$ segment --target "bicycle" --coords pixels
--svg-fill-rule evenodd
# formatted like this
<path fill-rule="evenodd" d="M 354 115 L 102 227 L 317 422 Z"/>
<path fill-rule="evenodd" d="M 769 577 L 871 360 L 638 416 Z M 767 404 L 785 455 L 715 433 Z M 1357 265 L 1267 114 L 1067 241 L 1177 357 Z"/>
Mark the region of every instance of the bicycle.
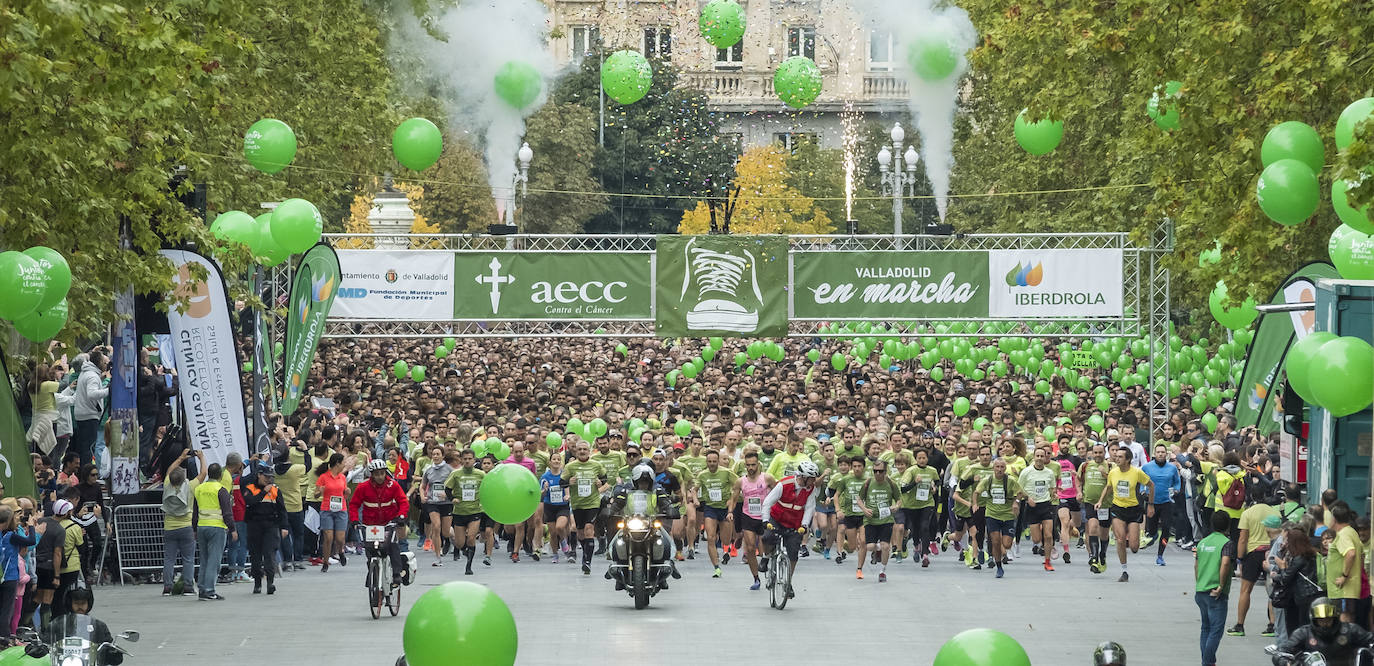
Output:
<path fill-rule="evenodd" d="M 395 541 L 395 525 L 363 525 L 363 529 L 367 555 L 367 579 L 368 601 L 371 614 L 374 619 L 380 619 L 383 606 L 387 608 L 393 617 L 399 614 L 400 606 L 400 586 L 393 584 L 390 560 L 386 547 Z"/>
<path fill-rule="evenodd" d="M 768 536 L 777 541 L 772 544 L 772 551 L 766 557 L 768 569 L 765 575 L 765 585 L 769 591 L 770 607 L 780 610 L 784 609 L 790 596 L 791 580 L 790 561 L 787 556 L 782 533 L 770 525 Z"/>

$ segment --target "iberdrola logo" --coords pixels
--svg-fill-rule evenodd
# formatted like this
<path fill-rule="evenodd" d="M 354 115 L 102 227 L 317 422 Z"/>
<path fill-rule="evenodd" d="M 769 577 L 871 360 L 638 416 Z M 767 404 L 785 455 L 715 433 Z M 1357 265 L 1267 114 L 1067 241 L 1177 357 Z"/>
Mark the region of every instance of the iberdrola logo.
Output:
<path fill-rule="evenodd" d="M 312 281 L 312 289 L 311 296 L 313 301 L 317 303 L 327 300 L 331 295 L 334 287 L 332 275 L 322 275 L 317 279 Z"/>
<path fill-rule="evenodd" d="M 302 294 L 298 301 L 299 321 L 300 324 L 305 324 L 310 313 L 310 305 L 311 299 Z"/>
<path fill-rule="evenodd" d="M 291 379 L 289 390 L 289 395 L 294 396 L 300 393 L 302 376 L 298 373 L 293 373 Z"/>
<path fill-rule="evenodd" d="M 1267 389 L 1261 384 L 1255 383 L 1250 393 L 1248 402 L 1251 409 L 1259 409 L 1267 395 Z"/>
<path fill-rule="evenodd" d="M 1043 274 L 1043 264 L 1038 262 L 1032 266 L 1028 263 L 1023 266 L 1020 262 L 1010 271 L 1006 275 L 1005 282 L 1010 287 L 1018 287 L 1037 286 L 1042 282 Z"/>

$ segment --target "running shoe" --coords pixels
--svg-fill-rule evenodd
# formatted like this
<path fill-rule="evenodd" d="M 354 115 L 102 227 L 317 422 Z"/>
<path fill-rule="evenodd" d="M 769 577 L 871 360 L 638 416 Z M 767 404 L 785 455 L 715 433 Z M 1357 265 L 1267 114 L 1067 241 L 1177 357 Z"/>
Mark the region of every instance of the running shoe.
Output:
<path fill-rule="evenodd" d="M 841 551 L 835 559 L 835 564 L 842 564 L 846 558 L 847 553 L 845 551 Z"/>
<path fill-rule="evenodd" d="M 1246 635 L 1243 625 L 1238 624 L 1233 627 L 1229 629 L 1225 632 L 1227 636 L 1243 637 Z"/>
<path fill-rule="evenodd" d="M 921 561 L 921 566 L 924 568 L 928 568 L 930 563 L 928 556 L 922 556 Z"/>
<path fill-rule="evenodd" d="M 1275 628 L 1273 624 L 1268 624 L 1264 630 L 1262 631 L 1261 635 L 1265 637 L 1272 637 L 1276 636 Z"/>
<path fill-rule="evenodd" d="M 881 584 L 887 582 L 887 578 L 885 572 L 881 572 L 878 580 Z"/>
<path fill-rule="evenodd" d="M 936 544 L 933 542 L 928 545 L 929 554 L 933 555 L 937 555 L 943 549 L 939 549 Z"/>
<path fill-rule="evenodd" d="M 1045 571 L 1050 572 L 1056 571 L 1048 559 L 1044 561 L 1043 567 Z"/>
<path fill-rule="evenodd" d="M 829 560 L 831 556 L 831 551 L 829 545 L 823 548 L 822 552 L 824 559 Z"/>
<path fill-rule="evenodd" d="M 950 538 L 948 532 L 942 534 L 939 545 L 940 550 L 945 551 L 949 548 L 950 542 Z"/>
<path fill-rule="evenodd" d="M 557 564 L 559 563 L 559 554 L 556 550 L 552 555 L 552 563 Z"/>
<path fill-rule="evenodd" d="M 694 555 L 695 551 L 694 547 L 687 550 L 686 559 L 690 560 L 694 560 Z"/>
<path fill-rule="evenodd" d="M 864 578 L 862 569 L 856 569 L 856 579 L 859 580 L 863 580 Z"/>
<path fill-rule="evenodd" d="M 509 557 L 513 563 L 519 563 L 519 552 L 511 552 Z"/>
<path fill-rule="evenodd" d="M 421 551 L 432 551 L 432 542 L 427 539 L 421 547 Z"/>
<path fill-rule="evenodd" d="M 1070 564 L 1070 552 L 1066 549 L 1063 554 L 1062 559 L 1065 564 Z"/>
<path fill-rule="evenodd" d="M 1161 554 L 1161 556 L 1157 556 L 1156 561 L 1157 562 L 1155 562 L 1157 566 L 1166 566 L 1164 559 Z"/>
<path fill-rule="evenodd" d="M 536 562 L 540 561 L 541 557 L 539 552 L 530 551 L 529 554 L 532 559 Z"/>
<path fill-rule="evenodd" d="M 1004 571 L 1003 567 L 999 565 L 996 570 L 996 578 L 1000 579 L 1004 577 Z"/>
<path fill-rule="evenodd" d="M 820 542 L 818 542 L 812 545 L 811 550 L 817 553 L 821 552 L 823 547 Z"/>
<path fill-rule="evenodd" d="M 1129 575 L 1127 571 L 1123 571 L 1117 582 L 1123 582 L 1121 583 L 1129 582 Z"/>
<path fill-rule="evenodd" d="M 686 558 L 684 554 L 680 549 L 676 554 L 675 559 L 678 561 L 684 561 Z"/>
<path fill-rule="evenodd" d="M 805 548 L 801 548 L 799 551 L 799 557 L 806 558 L 810 556 L 809 550 Z"/>
<path fill-rule="evenodd" d="M 871 553 L 870 559 L 870 563 L 875 565 L 879 563 L 880 558 L 880 554 L 876 550 Z"/>
<path fill-rule="evenodd" d="M 722 574 L 722 570 L 718 567 L 714 567 L 712 578 L 720 578 Z"/>
<path fill-rule="evenodd" d="M 1148 547 L 1154 543 L 1155 539 L 1153 535 L 1147 535 L 1140 541 L 1140 547 L 1144 548 Z"/>
<path fill-rule="evenodd" d="M 489 556 L 485 556 L 482 561 L 483 565 L 487 566 L 491 566 L 492 562 L 491 561 L 491 557 Z"/>
<path fill-rule="evenodd" d="M 795 594 L 792 586 L 790 582 L 785 585 L 785 597 L 789 599 L 794 598 Z"/>
<path fill-rule="evenodd" d="M 591 567 L 587 564 L 583 564 L 581 568 L 583 575 L 590 575 L 591 571 Z"/>
<path fill-rule="evenodd" d="M 724 551 L 722 555 L 722 564 L 727 566 L 731 558 L 731 554 L 729 548 L 721 549 Z"/>
<path fill-rule="evenodd" d="M 341 566 L 346 566 L 346 556 L 345 552 L 341 550 L 338 554 L 338 564 Z"/>
<path fill-rule="evenodd" d="M 750 591 L 759 591 L 761 584 L 760 580 L 756 578 L 753 583 L 749 588 Z"/>

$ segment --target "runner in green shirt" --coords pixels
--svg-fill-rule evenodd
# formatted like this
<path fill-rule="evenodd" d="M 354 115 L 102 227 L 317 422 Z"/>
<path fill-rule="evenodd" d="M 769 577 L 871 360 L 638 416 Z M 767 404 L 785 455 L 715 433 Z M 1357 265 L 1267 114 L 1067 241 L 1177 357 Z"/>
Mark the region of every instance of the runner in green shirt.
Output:
<path fill-rule="evenodd" d="M 899 481 L 903 491 L 902 500 L 902 507 L 908 518 L 908 529 L 922 559 L 922 567 L 928 567 L 933 523 L 935 515 L 935 499 L 940 476 L 938 470 L 928 466 L 929 456 L 925 449 L 917 449 L 914 456 L 916 463 L 905 471 Z"/>
<path fill-rule="evenodd" d="M 855 496 L 857 506 L 862 511 L 866 545 L 865 553 L 860 553 L 857 559 L 856 578 L 862 580 L 864 561 L 870 557 L 880 566 L 879 582 L 886 582 L 886 567 L 890 553 L 894 520 L 893 511 L 900 506 L 900 488 L 888 475 L 889 468 L 886 461 L 878 460 L 872 462 L 872 476 L 861 485 Z"/>
<path fill-rule="evenodd" d="M 584 575 L 590 575 L 590 564 L 595 544 L 595 524 L 600 512 L 601 493 L 611 487 L 606 481 L 608 477 L 602 465 L 590 460 L 590 448 L 586 442 L 577 442 L 575 450 L 576 459 L 566 464 L 561 475 L 566 487 L 571 488 L 572 494 L 570 502 L 576 529 L 580 531 L 580 540 L 582 547 L 582 571 Z"/>
<path fill-rule="evenodd" d="M 1080 500 L 1087 515 L 1086 532 L 1088 536 L 1090 571 L 1101 574 L 1106 568 L 1105 561 L 1109 539 L 1108 531 L 1110 524 L 1108 506 L 1099 506 L 1112 465 L 1105 459 L 1105 447 L 1098 442 L 1092 446 L 1087 461 L 1081 465 L 1078 474 L 1081 491 Z"/>
<path fill-rule="evenodd" d="M 732 490 L 739 477 L 734 473 L 720 466 L 720 452 L 711 449 L 705 454 L 706 467 L 696 478 L 696 487 L 700 489 L 703 511 L 708 554 L 714 570 L 713 577 L 717 578 L 721 577 L 720 562 L 716 548 L 717 530 L 722 544 L 727 544 L 733 542 L 733 499 Z M 725 553 L 724 562 L 728 564 L 729 554 Z"/>
<path fill-rule="evenodd" d="M 779 480 L 794 474 L 799 463 L 811 458 L 801 451 L 801 442 L 795 438 L 789 438 L 786 451 L 778 454 L 774 457 L 766 471 L 769 476 Z"/>
<path fill-rule="evenodd" d="M 759 438 L 760 450 L 758 454 L 761 466 L 762 464 L 765 470 L 771 468 L 772 461 L 780 452 L 776 449 L 777 435 L 771 430 L 765 430 Z"/>
<path fill-rule="evenodd" d="M 1055 551 L 1053 529 L 1056 508 L 1057 485 L 1060 468 L 1057 464 L 1052 467 L 1048 466 L 1050 450 L 1048 446 L 1041 446 L 1034 451 L 1032 464 L 1020 471 L 1018 483 L 1024 490 L 1026 498 L 1026 513 L 1025 524 L 1029 526 L 1033 543 L 1038 545 L 1044 557 L 1043 567 L 1045 571 L 1055 571 L 1050 561 Z"/>
<path fill-rule="evenodd" d="M 983 552 L 985 510 L 979 511 L 980 505 L 975 505 L 975 489 L 979 483 L 993 475 L 992 447 L 988 444 L 981 444 L 977 449 L 977 461 L 964 466 L 959 477 L 960 491 L 955 497 L 956 505 L 963 504 L 967 506 L 968 516 L 967 525 L 970 536 L 970 548 L 966 556 L 966 563 L 975 570 L 982 568 L 985 560 L 991 564 L 987 553 Z"/>
<path fill-rule="evenodd" d="M 837 523 L 835 516 L 835 505 L 828 493 L 823 493 L 817 498 L 813 521 L 815 526 L 820 535 L 820 540 L 812 549 L 821 552 L 826 559 L 830 559 L 830 549 L 836 538 L 835 534 Z M 835 457 L 833 444 L 828 440 L 820 443 L 817 452 L 810 457 L 816 463 L 821 472 L 817 482 L 818 488 L 826 489 L 834 475 L 840 472 L 840 467 Z"/>
<path fill-rule="evenodd" d="M 1021 493 L 1021 485 L 1007 474 L 1007 462 L 1000 458 L 992 462 L 992 475 L 980 481 L 977 486 L 973 498 L 973 506 L 975 513 L 981 508 L 985 508 L 987 529 L 992 557 L 997 569 L 996 577 L 1001 579 L 1004 575 L 1003 562 L 1013 534 L 1017 509 L 1016 499 Z"/>
<path fill-rule="evenodd" d="M 453 530 L 454 538 L 453 559 L 457 562 L 461 554 L 465 554 L 467 561 L 465 575 L 472 575 L 472 564 L 482 524 L 483 515 L 478 493 L 484 474 L 481 470 L 476 469 L 474 452 L 470 449 L 464 449 L 459 455 L 459 467 L 452 472 L 443 484 L 449 498 L 453 500 Z M 490 564 L 492 544 L 487 543 L 484 562 Z"/>
<path fill-rule="evenodd" d="M 836 515 L 839 524 L 838 553 L 835 560 L 837 564 L 842 563 L 849 553 L 858 548 L 859 542 L 858 531 L 863 519 L 863 513 L 857 502 L 858 494 L 866 479 L 865 458 L 859 457 L 849 459 L 850 474 L 836 476 L 831 483 L 831 487 L 837 490 L 835 499 Z"/>
<path fill-rule="evenodd" d="M 607 480 L 614 479 L 622 467 L 628 465 L 624 451 L 612 450 L 609 438 L 605 437 L 596 440 L 596 451 L 589 456 L 591 461 L 601 466 Z M 597 548 L 593 554 L 603 554 L 609 539 L 615 532 L 607 523 L 608 519 L 599 515 L 596 522 Z M 609 488 L 601 493 L 599 508 L 604 510 L 611 498 L 612 492 Z"/>

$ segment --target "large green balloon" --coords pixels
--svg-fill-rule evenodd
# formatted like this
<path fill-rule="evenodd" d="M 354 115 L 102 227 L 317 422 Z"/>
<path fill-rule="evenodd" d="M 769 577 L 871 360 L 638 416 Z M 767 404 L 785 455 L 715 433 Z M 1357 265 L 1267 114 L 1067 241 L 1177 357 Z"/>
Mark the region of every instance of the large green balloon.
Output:
<path fill-rule="evenodd" d="M 1030 666 L 1030 660 L 1024 649 L 1009 635 L 991 629 L 977 628 L 964 631 L 951 638 L 939 649 L 932 666 Z"/>
<path fill-rule="evenodd" d="M 1218 419 L 1215 413 L 1208 412 L 1200 418 L 1201 424 L 1208 433 L 1214 433 L 1218 425 Z"/>
<path fill-rule="evenodd" d="M 1266 167 L 1280 159 L 1295 159 L 1305 164 L 1315 173 L 1319 173 L 1324 165 L 1324 147 L 1320 135 L 1310 125 L 1297 121 L 1287 121 L 1276 126 L 1267 133 L 1261 146 L 1261 162 Z"/>
<path fill-rule="evenodd" d="M 1339 418 L 1359 412 L 1370 406 L 1374 396 L 1374 347 L 1360 338 L 1349 336 L 1341 336 L 1322 345 L 1312 363 L 1309 376 L 1314 402 Z"/>
<path fill-rule="evenodd" d="M 393 365 L 393 376 L 398 379 L 405 377 L 409 373 L 409 368 L 406 362 L 402 360 L 398 360 Z"/>
<path fill-rule="evenodd" d="M 837 371 L 841 371 L 845 369 L 847 363 L 844 355 L 838 352 L 832 353 L 831 362 L 832 368 Z"/>
<path fill-rule="evenodd" d="M 699 20 L 699 28 L 703 38 L 718 49 L 730 48 L 740 41 L 746 29 L 746 17 L 744 9 L 734 0 L 711 0 L 702 8 Z"/>
<path fill-rule="evenodd" d="M 954 72 L 959 62 L 959 55 L 948 35 L 930 31 L 915 37 L 906 49 L 907 63 L 920 78 L 931 83 L 945 80 Z"/>
<path fill-rule="evenodd" d="M 1024 108 L 1018 115 L 1014 124 L 1014 134 L 1018 143 L 1024 150 L 1032 155 L 1043 155 L 1055 149 L 1062 140 L 1064 131 L 1064 121 L 1054 121 L 1047 119 L 1031 122 L 1026 119 L 1026 112 Z"/>
<path fill-rule="evenodd" d="M 566 426 L 565 431 L 574 434 L 579 434 L 583 432 L 584 424 L 580 418 L 575 417 L 568 419 Z"/>
<path fill-rule="evenodd" d="M 1256 194 L 1259 205 L 1268 217 L 1281 224 L 1291 226 L 1304 222 L 1316 211 L 1320 199 L 1318 182 L 1315 172 L 1303 162 L 1293 159 L 1279 159 L 1265 167 L 1257 182 Z"/>
<path fill-rule="evenodd" d="M 257 230 L 255 242 L 251 247 L 255 256 L 263 266 L 270 268 L 279 265 L 289 259 L 291 253 L 280 246 L 271 232 L 271 223 L 274 213 L 264 213 L 256 218 L 255 223 Z"/>
<path fill-rule="evenodd" d="M 1349 280 L 1367 280 L 1374 279 L 1374 236 L 1357 231 L 1347 225 L 1340 225 L 1331 235 L 1328 245 L 1328 251 L 1333 263 L 1342 277 Z"/>
<path fill-rule="evenodd" d="M 280 203 L 272 213 L 270 229 L 272 237 L 281 248 L 291 253 L 301 253 L 318 243 L 321 237 L 323 224 L 319 211 L 312 203 L 303 199 L 293 198 Z"/>
<path fill-rule="evenodd" d="M 1078 406 L 1078 396 L 1072 393 L 1065 393 L 1062 397 L 1062 404 L 1065 410 L 1072 411 Z"/>
<path fill-rule="evenodd" d="M 968 398 L 962 396 L 955 399 L 952 406 L 954 414 L 957 416 L 963 416 L 968 413 L 970 406 L 970 402 Z"/>
<path fill-rule="evenodd" d="M 1333 207 L 1338 217 L 1347 225 L 1363 233 L 1374 234 L 1374 206 L 1368 205 L 1358 210 L 1354 209 L 1349 203 L 1347 193 L 1349 182 L 1339 179 L 1333 179 L 1331 189 Z"/>
<path fill-rule="evenodd" d="M 15 251 L 6 251 L 0 254 L 0 295 L 0 318 L 15 321 L 34 313 L 45 298 L 45 287 L 47 282 L 43 275 L 39 262 L 28 255 Z"/>
<path fill-rule="evenodd" d="M 23 251 L 24 254 L 37 262 L 45 283 L 43 297 L 35 311 L 46 311 L 65 299 L 71 284 L 71 273 L 70 268 L 64 257 L 54 249 L 44 246 L 35 246 Z"/>
<path fill-rule="evenodd" d="M 501 464 L 483 477 L 478 496 L 483 511 L 499 524 L 514 525 L 522 523 L 532 516 L 540 501 L 540 482 L 525 466 L 517 464 Z M 507 448 L 506 456 L 500 455 L 500 451 L 493 448 L 492 441 L 487 440 L 487 451 L 497 456 L 498 460 L 503 460 L 509 455 L 508 444 L 496 441 L 496 449 Z"/>
<path fill-rule="evenodd" d="M 674 425 L 674 433 L 680 438 L 689 436 L 692 431 L 692 426 L 690 422 L 683 419 L 678 419 Z"/>
<path fill-rule="evenodd" d="M 242 211 L 227 211 L 217 216 L 210 226 L 210 231 L 213 236 L 225 242 L 234 242 L 250 246 L 256 242 L 256 237 L 258 232 L 256 222 L 252 216 Z"/>
<path fill-rule="evenodd" d="M 1094 413 L 1089 418 L 1087 421 L 1087 425 L 1094 431 L 1098 433 L 1102 433 L 1105 426 L 1105 421 L 1101 415 Z"/>
<path fill-rule="evenodd" d="M 243 151 L 246 159 L 253 167 L 264 173 L 271 174 L 279 172 L 292 162 L 297 149 L 297 142 L 293 131 L 287 124 L 279 120 L 267 118 L 259 120 L 251 126 L 245 134 Z"/>
<path fill-rule="evenodd" d="M 1157 86 L 1146 106 L 1147 115 L 1153 120 L 1158 127 L 1167 130 L 1178 129 L 1180 117 L 1177 100 L 1180 96 L 1182 85 L 1181 81 L 1171 80 L 1161 86 Z"/>
<path fill-rule="evenodd" d="M 1217 322 L 1230 329 L 1235 330 L 1246 328 L 1259 316 L 1253 297 L 1248 297 L 1239 305 L 1226 306 L 1228 290 L 1224 280 L 1218 280 L 1208 299 L 1209 310 Z"/>
<path fill-rule="evenodd" d="M 653 73 L 652 68 L 646 58 L 636 51 L 622 50 L 611 54 L 602 64 L 601 73 L 601 84 L 608 97 L 623 105 L 632 104 L 645 96 L 652 85 Z"/>
<path fill-rule="evenodd" d="M 443 146 L 442 133 L 432 121 L 421 117 L 415 117 L 406 120 L 399 125 L 393 133 L 392 142 L 393 153 L 399 163 L 413 171 L 422 171 L 430 167 L 440 158 Z"/>
<path fill-rule="evenodd" d="M 449 582 L 429 590 L 419 597 L 407 614 L 403 634 L 403 644 L 406 661 L 411 666 L 452 666 L 457 663 L 508 666 L 515 663 L 518 647 L 518 635 L 514 618 L 505 602 L 486 586 L 468 582 Z"/>
<path fill-rule="evenodd" d="M 1343 150 L 1352 142 L 1355 126 L 1374 113 L 1374 97 L 1368 97 L 1356 101 L 1347 106 L 1339 116 L 1335 128 L 1334 138 L 1337 150 Z"/>
<path fill-rule="evenodd" d="M 68 305 L 65 297 L 52 307 L 45 310 L 37 310 L 24 317 L 13 322 L 15 329 L 24 337 L 33 342 L 45 342 L 56 336 L 66 324 L 68 317 Z"/>
<path fill-rule="evenodd" d="M 417 365 L 410 368 L 410 376 L 413 382 L 424 382 L 426 378 L 426 366 L 422 365 Z"/>
<path fill-rule="evenodd" d="M 793 56 L 783 61 L 774 73 L 774 90 L 781 100 L 790 107 L 799 109 L 807 106 L 816 100 L 822 90 L 822 77 L 819 67 L 810 59 L 804 56 Z"/>
<path fill-rule="evenodd" d="M 542 81 L 538 70 L 528 63 L 520 60 L 513 60 L 505 63 L 494 77 L 494 89 L 498 96 L 514 109 L 522 110 L 534 103 L 542 90 Z"/>
<path fill-rule="evenodd" d="M 1315 403 L 1315 393 L 1312 388 L 1311 371 L 1322 346 L 1339 337 L 1327 331 L 1315 331 L 1292 344 L 1284 361 L 1288 386 L 1306 402 Z"/>
<path fill-rule="evenodd" d="M 590 431 L 594 438 L 599 438 L 605 436 L 608 431 L 608 423 L 603 419 L 598 417 L 592 420 L 588 425 Z"/>

